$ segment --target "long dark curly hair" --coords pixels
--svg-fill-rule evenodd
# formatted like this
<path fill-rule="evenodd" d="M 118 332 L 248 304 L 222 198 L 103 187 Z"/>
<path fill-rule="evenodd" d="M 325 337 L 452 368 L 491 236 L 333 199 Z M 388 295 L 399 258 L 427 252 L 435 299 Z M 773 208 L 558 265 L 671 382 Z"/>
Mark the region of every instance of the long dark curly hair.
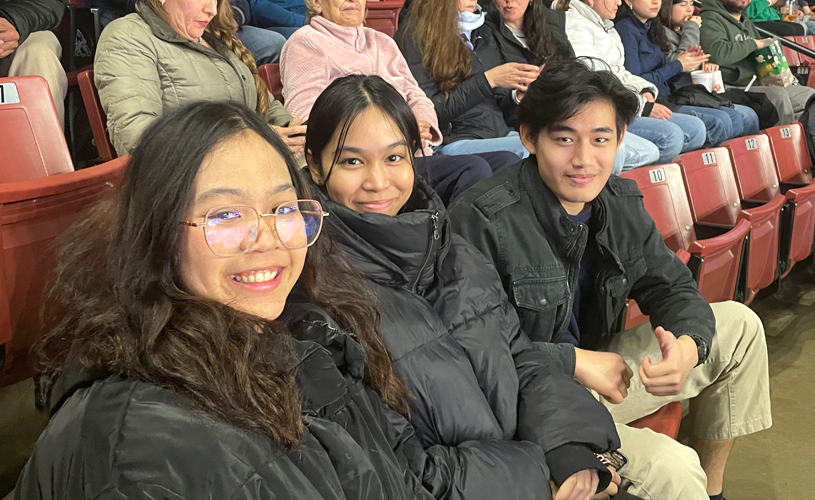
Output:
<path fill-rule="evenodd" d="M 552 37 L 543 9 L 549 8 L 544 5 L 544 0 L 530 0 L 523 19 L 522 28 L 529 49 L 535 57 L 535 61 L 531 61 L 532 64 L 541 65 L 548 62 L 554 57 L 558 55 Z"/>
<path fill-rule="evenodd" d="M 188 205 L 194 180 L 205 157 L 219 142 L 249 129 L 260 135 L 284 158 L 299 198 L 310 198 L 309 186 L 286 146 L 256 112 L 237 103 L 193 103 L 163 117 L 146 133 L 131 157 L 125 179 L 116 197 L 95 207 L 84 219 L 64 232 L 60 241 L 55 272 L 46 291 L 51 305 L 44 316 L 50 331 L 35 345 L 40 371 L 41 403 L 48 403 L 56 380 L 69 365 L 150 383 L 183 394 L 202 409 L 235 426 L 263 434 L 286 448 L 298 444 L 302 437 L 301 402 L 295 375 L 298 362 L 287 327 L 278 321 L 269 321 L 236 310 L 225 304 L 188 293 L 179 277 L 179 223 Z M 387 382 L 392 375 L 390 359 L 376 329 L 378 317 L 362 279 L 350 269 L 340 251 L 324 236 L 308 250 L 301 281 L 313 301 L 327 310 L 341 327 L 355 331 L 369 357 L 365 381 L 398 410 L 405 410 L 404 394 L 396 394 Z"/>

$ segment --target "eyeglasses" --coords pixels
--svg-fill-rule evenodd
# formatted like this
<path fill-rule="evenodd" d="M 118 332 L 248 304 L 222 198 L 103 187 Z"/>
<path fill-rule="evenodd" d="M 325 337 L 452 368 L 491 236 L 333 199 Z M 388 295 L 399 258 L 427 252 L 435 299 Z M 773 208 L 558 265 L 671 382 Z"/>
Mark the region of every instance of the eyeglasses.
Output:
<path fill-rule="evenodd" d="M 321 232 L 323 217 L 330 215 L 323 211 L 319 202 L 314 200 L 296 200 L 281 204 L 273 213 L 259 214 L 253 207 L 245 205 L 231 205 L 213 208 L 206 213 L 203 222 L 180 221 L 180 224 L 195 227 L 203 227 L 205 239 L 212 252 L 218 256 L 229 256 L 238 255 L 248 252 L 256 241 L 259 234 L 261 218 L 274 216 L 274 225 L 269 227 L 275 232 L 278 239 L 286 248 L 293 249 L 305 248 L 313 244 Z"/>

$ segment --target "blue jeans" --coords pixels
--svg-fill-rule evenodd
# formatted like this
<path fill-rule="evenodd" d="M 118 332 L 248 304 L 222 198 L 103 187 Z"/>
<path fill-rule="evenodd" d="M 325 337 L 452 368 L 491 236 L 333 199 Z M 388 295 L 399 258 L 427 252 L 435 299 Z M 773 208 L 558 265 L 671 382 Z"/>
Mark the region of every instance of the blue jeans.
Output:
<path fill-rule="evenodd" d="M 659 158 L 659 150 L 655 144 L 627 131 L 624 136 L 621 144 L 616 155 L 612 172 L 614 174 L 655 163 Z"/>
<path fill-rule="evenodd" d="M 677 113 L 673 113 L 670 119 L 666 120 L 644 117 L 636 117 L 628 128 L 629 131 L 655 144 L 660 152 L 658 163 L 669 163 L 682 152 L 690 151 L 701 148 L 705 143 L 707 131 L 703 122 L 698 117 Z"/>
<path fill-rule="evenodd" d="M 518 132 L 512 131 L 507 136 L 503 137 L 488 139 L 468 139 L 460 140 L 440 146 L 435 149 L 435 154 L 448 155 L 461 155 L 483 153 L 499 151 L 508 151 L 516 154 L 521 158 L 526 158 L 530 154 L 523 145 L 520 139 Z"/>
<path fill-rule="evenodd" d="M 694 115 L 701 119 L 706 126 L 708 141 L 713 146 L 718 146 L 722 141 L 745 135 L 752 135 L 758 133 L 759 127 L 758 117 L 752 109 L 745 106 L 737 105 L 736 109 L 723 106 L 717 109 L 704 107 L 688 106 L 683 106 L 676 112 L 684 114 Z"/>
<path fill-rule="evenodd" d="M 286 41 L 286 37 L 274 31 L 245 25 L 240 28 L 236 34 L 244 46 L 250 51 L 258 66 L 271 63 L 277 63 L 279 59 L 282 48 Z"/>

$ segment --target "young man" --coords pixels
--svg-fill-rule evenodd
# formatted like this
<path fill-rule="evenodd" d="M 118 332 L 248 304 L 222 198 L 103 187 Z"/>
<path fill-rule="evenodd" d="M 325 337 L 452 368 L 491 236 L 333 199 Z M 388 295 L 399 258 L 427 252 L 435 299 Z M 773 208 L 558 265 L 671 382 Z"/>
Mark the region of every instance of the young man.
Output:
<path fill-rule="evenodd" d="M 755 64 L 753 53 L 757 49 L 766 47 L 773 39 L 762 39 L 752 22 L 743 14 L 752 0 L 704 0 L 700 14 L 703 21 L 700 30 L 700 41 L 703 51 L 711 55 L 710 62 L 720 65 L 724 84 L 743 88 L 748 85 L 755 74 Z M 795 84 L 787 87 L 764 86 L 752 85 L 751 91 L 764 93 L 778 110 L 780 124 L 789 124 L 801 114 L 809 98 L 815 91 L 811 88 Z"/>
<path fill-rule="evenodd" d="M 548 64 L 526 95 L 519 108 L 520 135 L 532 156 L 503 170 L 464 193 L 449 209 L 455 231 L 476 245 L 494 263 L 526 333 L 542 347 L 558 353 L 562 363 L 574 369 L 575 378 L 602 397 L 617 422 L 623 450 L 632 461 L 620 475 L 630 483 L 629 491 L 642 497 L 665 500 L 721 498 L 724 467 L 733 439 L 771 426 L 766 344 L 760 319 L 743 305 L 731 302 L 708 305 L 698 291 L 687 267 L 666 247 L 642 201 L 642 196 L 634 182 L 610 175 L 615 152 L 637 108 L 636 98 L 610 72 L 592 72 L 577 60 Z M 652 413 L 668 402 L 691 399 L 692 445 L 698 454 L 665 436 L 621 425 Z M 628 297 L 634 298 L 654 323 L 612 336 L 611 327 Z"/>

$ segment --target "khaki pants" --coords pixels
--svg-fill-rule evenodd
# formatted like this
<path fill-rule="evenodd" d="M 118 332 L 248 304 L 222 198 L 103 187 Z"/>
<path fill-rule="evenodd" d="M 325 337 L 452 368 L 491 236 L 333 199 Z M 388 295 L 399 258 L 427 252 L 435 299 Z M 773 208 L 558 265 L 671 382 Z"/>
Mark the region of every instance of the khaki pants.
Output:
<path fill-rule="evenodd" d="M 716 332 L 707 361 L 692 370 L 680 394 L 667 397 L 655 397 L 644 390 L 638 372 L 643 356 L 647 355 L 655 362 L 661 359 L 661 351 L 650 324 L 645 324 L 614 337 L 609 349 L 621 355 L 634 371 L 628 395 L 623 404 L 615 405 L 601 399 L 619 424 L 624 424 L 650 414 L 669 402 L 690 400 L 689 424 L 691 432 L 697 437 L 710 440 L 725 440 L 767 429 L 772 425 L 770 402 L 767 348 L 762 322 L 748 307 L 735 302 L 711 304 L 716 320 Z M 633 429 L 618 424 L 622 445 L 621 450 L 629 456 L 629 466 L 621 475 L 630 485 L 628 492 L 655 500 L 686 499 L 707 500 L 706 479 L 695 452 L 671 439 L 648 430 Z"/>
<path fill-rule="evenodd" d="M 65 72 L 61 65 L 60 60 L 62 49 L 56 36 L 51 31 L 38 31 L 30 34 L 28 38 L 17 48 L 13 55 L 14 58 L 9 69 L 9 76 L 26 76 L 37 75 L 43 77 L 48 83 L 60 122 L 64 127 L 64 103 L 67 92 L 68 84 Z"/>

